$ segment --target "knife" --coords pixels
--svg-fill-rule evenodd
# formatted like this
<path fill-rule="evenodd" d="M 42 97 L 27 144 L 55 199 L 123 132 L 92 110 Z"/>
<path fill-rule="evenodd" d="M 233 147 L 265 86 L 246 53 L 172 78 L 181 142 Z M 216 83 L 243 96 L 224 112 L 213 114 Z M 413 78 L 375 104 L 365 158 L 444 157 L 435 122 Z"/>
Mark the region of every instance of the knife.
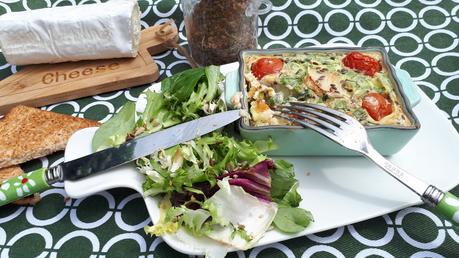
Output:
<path fill-rule="evenodd" d="M 3 181 L 0 187 L 0 207 L 14 201 L 25 197 L 51 188 L 51 184 L 68 180 L 76 180 L 90 176 L 102 171 L 110 169 L 153 153 L 159 150 L 168 148 L 193 139 L 211 132 L 235 121 L 240 118 L 240 110 L 234 110 L 211 115 L 177 125 L 167 129 L 128 141 L 116 147 L 110 148 L 70 161 L 62 163 L 49 169 L 43 168 Z"/>

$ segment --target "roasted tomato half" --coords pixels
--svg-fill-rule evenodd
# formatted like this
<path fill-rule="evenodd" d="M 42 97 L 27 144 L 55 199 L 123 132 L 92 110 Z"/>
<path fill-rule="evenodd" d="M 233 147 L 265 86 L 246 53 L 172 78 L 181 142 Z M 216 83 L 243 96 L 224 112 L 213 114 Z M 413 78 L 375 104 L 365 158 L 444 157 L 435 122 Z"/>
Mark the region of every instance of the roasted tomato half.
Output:
<path fill-rule="evenodd" d="M 279 72 L 282 70 L 284 63 L 282 59 L 278 58 L 260 58 L 252 65 L 251 70 L 255 77 L 260 80 L 261 79 L 266 75 L 270 74 L 274 74 Z"/>
<path fill-rule="evenodd" d="M 374 74 L 382 70 L 381 63 L 380 65 L 379 61 L 370 56 L 368 56 L 358 52 L 350 52 L 344 57 L 342 61 L 345 66 L 370 76 L 374 76 Z"/>
<path fill-rule="evenodd" d="M 392 112 L 392 106 L 391 102 L 382 95 L 378 93 L 370 93 L 364 97 L 362 104 L 362 106 L 376 122 L 380 120 L 384 117 L 391 114 Z"/>

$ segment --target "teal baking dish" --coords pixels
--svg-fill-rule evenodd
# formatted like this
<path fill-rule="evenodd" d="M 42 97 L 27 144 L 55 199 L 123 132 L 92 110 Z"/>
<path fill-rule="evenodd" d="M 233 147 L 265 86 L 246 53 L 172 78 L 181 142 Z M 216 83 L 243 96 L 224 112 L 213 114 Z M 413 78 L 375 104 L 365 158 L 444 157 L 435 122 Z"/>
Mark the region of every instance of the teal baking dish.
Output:
<path fill-rule="evenodd" d="M 396 153 L 407 144 L 420 128 L 420 123 L 412 109 L 416 104 L 420 102 L 420 97 L 408 73 L 405 71 L 395 68 L 390 64 L 388 56 L 384 48 L 374 47 L 352 47 L 326 48 L 315 47 L 303 49 L 248 50 L 242 51 L 240 55 L 239 66 L 239 71 L 228 74 L 226 88 L 226 93 L 231 92 L 242 91 L 242 99 L 241 104 L 243 109 L 248 110 L 245 82 L 243 75 L 243 57 L 246 55 L 269 55 L 296 52 L 347 52 L 351 51 L 368 52 L 379 52 L 383 58 L 383 63 L 386 67 L 395 89 L 396 94 L 403 110 L 411 122 L 412 126 L 398 126 L 376 125 L 366 126 L 369 137 L 374 147 L 383 155 L 392 155 Z M 298 126 L 283 126 L 275 125 L 254 127 L 250 125 L 248 118 L 240 119 L 238 127 L 240 133 L 243 138 L 251 140 L 265 140 L 271 138 L 278 148 L 267 154 L 278 156 L 355 156 L 359 154 L 342 147 L 312 130 L 303 128 Z M 229 93 L 228 96 L 234 95 Z"/>

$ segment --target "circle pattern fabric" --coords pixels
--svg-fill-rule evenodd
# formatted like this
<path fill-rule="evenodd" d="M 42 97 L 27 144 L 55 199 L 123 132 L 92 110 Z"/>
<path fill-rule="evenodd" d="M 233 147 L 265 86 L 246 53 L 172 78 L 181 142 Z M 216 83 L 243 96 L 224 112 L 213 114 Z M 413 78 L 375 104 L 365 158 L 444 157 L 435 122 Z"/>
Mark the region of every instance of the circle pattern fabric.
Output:
<path fill-rule="evenodd" d="M 459 0 L 407 0 L 403 1 L 385 0 L 272 0 L 274 6 L 271 12 L 259 18 L 259 48 L 304 47 L 329 43 L 349 43 L 361 46 L 382 46 L 386 48 L 394 65 L 408 71 L 417 85 L 434 101 L 458 130 L 459 123 Z M 144 235 L 143 227 L 151 222 L 140 195 L 128 189 L 117 189 L 97 194 L 86 198 L 74 200 L 67 198 L 62 184 L 55 184 L 56 188 L 42 193 L 43 200 L 34 207 L 5 206 L 0 209 L 0 257 L 13 257 L 188 257 L 169 248 L 161 239 Z M 360 257 L 459 257 L 459 232 L 448 222 L 438 217 L 426 206 L 408 208 L 378 218 L 324 232 L 239 252 L 232 253 L 227 257 Z M 134 101 L 146 85 L 129 89 L 47 106 L 42 109 L 105 122 L 117 112 L 125 101 Z M 175 20 L 179 28 L 181 45 L 186 46 L 186 36 L 179 0 L 140 0 L 142 27 L 146 28 L 170 18 Z M 77 5 L 100 1 L 96 0 L 0 0 L 0 14 L 19 11 L 68 5 Z M 160 69 L 161 79 L 188 68 L 187 60 L 175 50 L 165 52 L 154 57 Z M 23 167 L 26 171 L 63 163 L 62 152 L 44 158 L 26 163 Z M 20 68 L 6 62 L 0 53 L 0 80 L 14 73 Z M 457 186 L 452 193 L 459 194 Z"/>

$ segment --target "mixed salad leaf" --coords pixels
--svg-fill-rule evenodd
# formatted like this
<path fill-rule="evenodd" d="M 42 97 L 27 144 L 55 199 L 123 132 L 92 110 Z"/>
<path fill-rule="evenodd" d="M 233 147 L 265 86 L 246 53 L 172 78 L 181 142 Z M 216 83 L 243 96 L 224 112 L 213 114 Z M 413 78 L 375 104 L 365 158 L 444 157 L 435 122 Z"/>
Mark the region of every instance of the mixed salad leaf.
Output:
<path fill-rule="evenodd" d="M 93 151 L 97 151 L 107 148 L 116 146 L 123 143 L 128 139 L 141 135 L 147 134 L 207 115 L 223 111 L 227 111 L 223 96 L 223 92 L 220 86 L 225 77 L 221 74 L 218 66 L 210 66 L 205 68 L 199 68 L 186 70 L 165 79 L 161 83 L 161 93 L 148 90 L 145 92 L 147 103 L 144 111 L 140 113 L 136 112 L 136 106 L 134 102 L 127 102 L 118 113 L 105 123 L 97 130 L 92 142 L 92 147 Z"/>
<path fill-rule="evenodd" d="M 224 134 L 215 132 L 204 136 L 152 154 L 137 160 L 138 170 L 147 176 L 143 184 L 144 196 L 155 196 L 161 198 L 160 207 L 160 221 L 153 226 L 144 228 L 146 233 L 159 236 L 176 233 L 183 230 L 196 237 L 207 237 L 240 249 L 249 249 L 269 228 L 274 227 L 286 233 L 295 233 L 304 230 L 313 219 L 309 212 L 298 207 L 302 199 L 298 192 L 298 181 L 294 176 L 293 165 L 283 160 L 273 160 L 262 154 L 277 147 L 270 140 L 253 142 L 236 139 Z M 119 145 L 132 138 L 158 131 L 186 121 L 226 110 L 220 86 L 224 78 L 217 66 L 187 70 L 163 80 L 161 84 L 161 92 L 145 91 L 146 105 L 142 112 L 136 111 L 136 105 L 132 102 L 126 103 L 116 115 L 98 129 L 93 139 L 92 146 L 95 151 Z"/>
<path fill-rule="evenodd" d="M 297 190 L 299 182 L 294 178 L 293 165 L 283 160 L 273 161 L 262 153 L 276 147 L 269 141 L 261 142 L 240 141 L 220 133 L 213 133 L 156 153 L 138 160 L 137 164 L 140 171 L 146 175 L 146 180 L 143 186 L 145 195 L 162 197 L 161 210 L 162 214 L 160 222 L 151 227 L 146 227 L 144 231 L 155 236 L 171 233 L 183 228 L 193 235 L 209 237 L 241 249 L 246 249 L 256 242 L 271 225 L 285 233 L 296 233 L 305 229 L 312 220 L 311 213 L 298 207 L 302 199 Z"/>

